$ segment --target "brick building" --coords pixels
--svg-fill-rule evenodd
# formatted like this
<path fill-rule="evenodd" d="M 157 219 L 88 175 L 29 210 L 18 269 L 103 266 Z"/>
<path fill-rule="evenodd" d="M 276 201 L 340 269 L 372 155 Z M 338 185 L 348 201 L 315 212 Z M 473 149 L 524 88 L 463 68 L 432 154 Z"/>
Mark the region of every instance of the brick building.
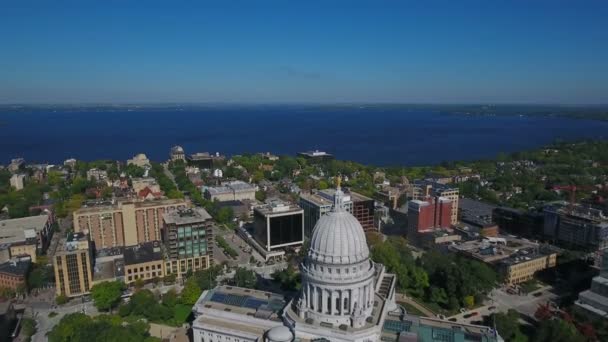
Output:
<path fill-rule="evenodd" d="M 167 199 L 165 200 L 138 202 L 121 202 L 114 204 L 95 206 L 82 208 L 74 212 L 74 224 L 75 232 L 88 232 L 97 249 L 121 246 L 133 246 L 141 243 L 153 241 L 160 241 L 162 236 L 163 218 L 166 213 L 186 208 L 190 206 L 189 202 L 176 199 Z"/>

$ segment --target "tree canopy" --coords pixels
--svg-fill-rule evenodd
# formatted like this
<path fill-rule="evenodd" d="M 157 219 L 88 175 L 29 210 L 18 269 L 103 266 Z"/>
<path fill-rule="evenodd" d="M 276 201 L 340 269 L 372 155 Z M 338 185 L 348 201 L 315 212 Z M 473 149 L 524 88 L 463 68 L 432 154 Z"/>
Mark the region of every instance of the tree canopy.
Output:
<path fill-rule="evenodd" d="M 91 289 L 91 296 L 97 309 L 101 311 L 107 311 L 117 306 L 120 302 L 121 297 L 124 286 L 122 282 L 118 281 L 111 282 L 102 282 L 94 285 Z"/>

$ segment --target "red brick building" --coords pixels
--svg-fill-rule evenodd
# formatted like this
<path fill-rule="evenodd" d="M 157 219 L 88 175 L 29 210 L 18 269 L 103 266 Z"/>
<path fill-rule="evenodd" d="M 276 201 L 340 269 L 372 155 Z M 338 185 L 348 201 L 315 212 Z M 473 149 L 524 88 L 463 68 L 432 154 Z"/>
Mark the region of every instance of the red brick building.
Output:
<path fill-rule="evenodd" d="M 428 197 L 424 200 L 413 200 L 408 203 L 408 233 L 422 233 L 437 228 L 450 228 L 451 224 L 452 208 L 452 204 L 449 199 L 442 197 Z"/>

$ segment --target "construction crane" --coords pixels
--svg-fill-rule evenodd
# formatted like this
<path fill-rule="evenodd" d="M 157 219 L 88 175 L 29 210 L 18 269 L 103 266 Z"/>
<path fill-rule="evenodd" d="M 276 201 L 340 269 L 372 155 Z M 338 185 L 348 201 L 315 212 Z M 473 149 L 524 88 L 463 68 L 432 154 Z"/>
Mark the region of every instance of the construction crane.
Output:
<path fill-rule="evenodd" d="M 572 211 L 573 208 L 576 203 L 576 191 L 579 190 L 587 191 L 592 190 L 596 190 L 598 189 L 594 186 L 586 186 L 566 185 L 556 185 L 551 188 L 554 190 L 564 190 L 569 192 L 569 211 Z"/>

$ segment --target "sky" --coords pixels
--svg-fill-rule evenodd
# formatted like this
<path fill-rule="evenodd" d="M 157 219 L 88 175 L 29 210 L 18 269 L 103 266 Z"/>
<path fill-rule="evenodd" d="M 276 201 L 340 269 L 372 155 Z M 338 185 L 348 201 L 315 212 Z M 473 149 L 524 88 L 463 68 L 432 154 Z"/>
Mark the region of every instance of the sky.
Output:
<path fill-rule="evenodd" d="M 154 103 L 158 102 L 283 103 L 385 102 L 396 103 L 499 103 L 608 104 L 608 0 L 545 1 L 541 0 L 347 1 L 166 1 L 0 1 L 0 103 Z"/>

